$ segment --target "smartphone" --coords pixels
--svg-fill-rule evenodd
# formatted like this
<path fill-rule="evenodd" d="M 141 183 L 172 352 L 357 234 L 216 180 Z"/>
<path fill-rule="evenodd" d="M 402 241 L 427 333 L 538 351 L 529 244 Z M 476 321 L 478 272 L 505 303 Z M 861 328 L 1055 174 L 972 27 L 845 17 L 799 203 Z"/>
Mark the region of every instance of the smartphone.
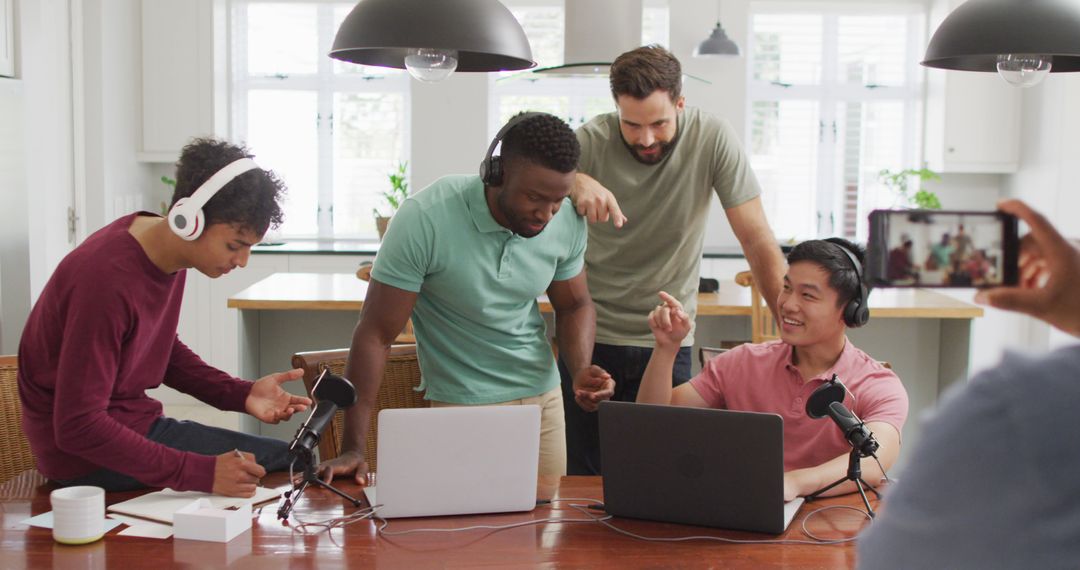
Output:
<path fill-rule="evenodd" d="M 1014 216 L 1000 212 L 909 210 L 873 210 L 869 217 L 869 238 L 867 252 L 866 283 L 873 287 L 972 287 L 981 288 L 1016 284 L 1018 280 L 1018 221 Z"/>

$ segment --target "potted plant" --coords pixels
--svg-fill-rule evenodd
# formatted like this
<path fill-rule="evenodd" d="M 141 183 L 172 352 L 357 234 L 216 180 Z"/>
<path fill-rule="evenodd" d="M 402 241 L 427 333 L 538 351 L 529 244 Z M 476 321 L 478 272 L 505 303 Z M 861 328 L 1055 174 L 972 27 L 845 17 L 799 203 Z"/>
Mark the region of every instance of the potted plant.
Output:
<path fill-rule="evenodd" d="M 399 162 L 396 168 L 387 175 L 391 185 L 390 189 L 382 192 L 382 196 L 389 208 L 385 210 L 386 216 L 378 207 L 373 210 L 380 242 L 384 236 L 391 218 L 408 196 L 408 183 L 406 178 L 407 162 Z"/>
<path fill-rule="evenodd" d="M 879 180 L 887 187 L 898 196 L 898 200 L 902 201 L 904 206 L 922 209 L 941 209 L 940 200 L 934 192 L 921 188 L 912 195 L 909 188 L 909 182 L 913 177 L 918 177 L 920 183 L 932 180 L 941 180 L 940 175 L 926 168 L 920 169 L 905 169 L 895 173 L 885 168 L 879 172 Z"/>
<path fill-rule="evenodd" d="M 168 189 L 168 195 L 167 200 L 171 199 L 172 196 L 175 191 L 176 180 L 166 176 L 161 176 L 160 180 Z M 168 217 L 169 203 L 163 200 L 160 204 L 160 210 L 162 217 Z"/>

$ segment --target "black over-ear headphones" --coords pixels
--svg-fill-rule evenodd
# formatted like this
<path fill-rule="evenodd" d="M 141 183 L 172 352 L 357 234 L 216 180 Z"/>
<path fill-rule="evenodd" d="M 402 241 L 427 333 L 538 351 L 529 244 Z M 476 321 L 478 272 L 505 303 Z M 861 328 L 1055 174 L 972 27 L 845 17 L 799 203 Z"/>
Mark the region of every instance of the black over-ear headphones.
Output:
<path fill-rule="evenodd" d="M 482 182 L 489 186 L 500 186 L 503 182 L 503 169 L 501 156 L 494 155 L 495 148 L 500 144 L 505 136 L 517 125 L 530 118 L 545 115 L 547 113 L 533 112 L 525 112 L 514 117 L 505 124 L 498 132 L 492 141 L 483 160 L 480 165 L 479 174 Z"/>
<path fill-rule="evenodd" d="M 868 292 L 863 280 L 863 274 L 861 265 L 856 255 L 846 247 L 838 243 L 826 240 L 844 253 L 846 257 L 850 260 L 858 281 L 858 294 L 846 303 L 843 310 L 843 318 L 845 325 L 851 328 L 857 328 L 867 324 L 870 316 L 867 301 Z"/>

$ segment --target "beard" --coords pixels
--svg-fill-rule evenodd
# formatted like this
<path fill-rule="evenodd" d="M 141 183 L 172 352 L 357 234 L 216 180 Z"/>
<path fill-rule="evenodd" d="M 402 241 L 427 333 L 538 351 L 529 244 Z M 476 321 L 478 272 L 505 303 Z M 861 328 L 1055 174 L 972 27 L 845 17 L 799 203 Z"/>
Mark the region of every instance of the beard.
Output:
<path fill-rule="evenodd" d="M 657 164 L 662 161 L 669 155 L 675 144 L 674 138 L 672 141 L 664 142 L 657 142 L 650 146 L 626 144 L 632 155 L 638 162 L 649 165 Z M 642 156 L 640 153 L 644 151 L 651 151 L 656 149 L 660 149 L 653 157 Z"/>

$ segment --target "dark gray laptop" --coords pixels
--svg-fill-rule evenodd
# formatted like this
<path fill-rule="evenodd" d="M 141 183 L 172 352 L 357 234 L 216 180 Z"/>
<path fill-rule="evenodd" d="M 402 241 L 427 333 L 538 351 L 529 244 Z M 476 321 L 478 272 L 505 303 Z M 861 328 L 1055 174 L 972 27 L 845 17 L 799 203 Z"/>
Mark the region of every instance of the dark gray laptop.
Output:
<path fill-rule="evenodd" d="M 608 513 L 617 516 L 776 534 L 784 532 L 802 503 L 801 498 L 786 504 L 783 499 L 783 422 L 780 416 L 772 414 L 605 401 L 598 407 L 605 507 Z"/>

